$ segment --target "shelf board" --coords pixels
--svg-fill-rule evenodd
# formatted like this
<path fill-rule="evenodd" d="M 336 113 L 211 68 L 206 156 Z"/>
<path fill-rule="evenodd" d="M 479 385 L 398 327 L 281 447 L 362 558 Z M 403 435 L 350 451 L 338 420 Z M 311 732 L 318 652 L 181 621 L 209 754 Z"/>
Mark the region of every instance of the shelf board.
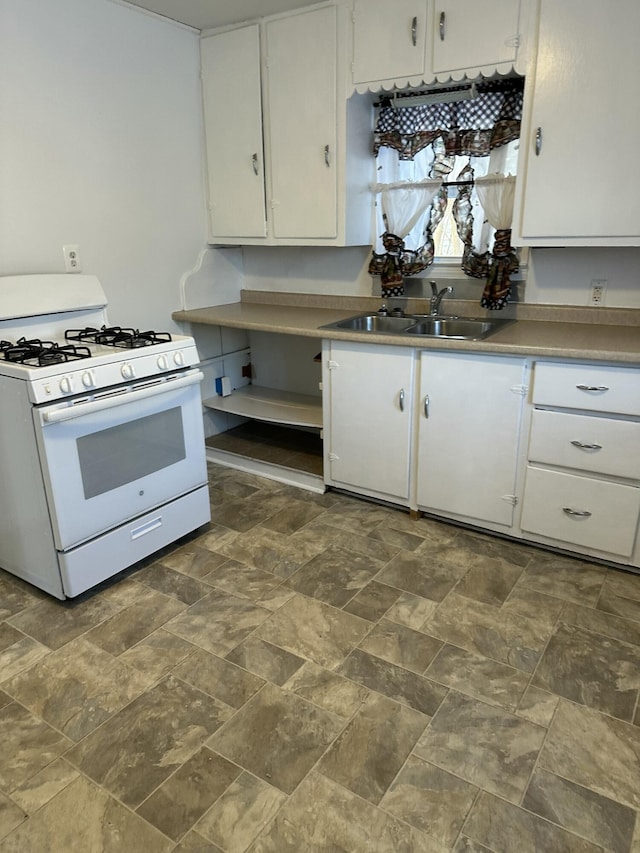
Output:
<path fill-rule="evenodd" d="M 206 407 L 238 416 L 287 425 L 322 428 L 322 398 L 252 385 L 248 385 L 235 390 L 228 396 L 215 396 L 202 401 Z"/>

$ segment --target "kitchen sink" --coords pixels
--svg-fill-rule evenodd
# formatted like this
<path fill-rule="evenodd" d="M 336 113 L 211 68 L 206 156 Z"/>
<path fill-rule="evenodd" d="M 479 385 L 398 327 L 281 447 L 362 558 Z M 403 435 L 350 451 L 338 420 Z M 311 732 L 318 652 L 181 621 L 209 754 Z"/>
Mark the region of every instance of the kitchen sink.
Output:
<path fill-rule="evenodd" d="M 416 315 L 394 316 L 382 315 L 375 313 L 355 316 L 323 326 L 324 329 L 344 330 L 367 334 L 371 333 L 466 340 L 482 340 L 513 320 L 492 318 L 464 318 L 442 315 Z"/>

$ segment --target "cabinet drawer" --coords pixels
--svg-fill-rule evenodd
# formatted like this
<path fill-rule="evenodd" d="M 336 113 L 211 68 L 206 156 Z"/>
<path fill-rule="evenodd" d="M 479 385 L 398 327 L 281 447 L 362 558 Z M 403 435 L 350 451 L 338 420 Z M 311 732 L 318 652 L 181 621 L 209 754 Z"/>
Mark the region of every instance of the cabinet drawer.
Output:
<path fill-rule="evenodd" d="M 640 423 L 601 417 L 536 410 L 533 415 L 529 454 L 529 461 L 633 479 L 640 479 Z"/>
<path fill-rule="evenodd" d="M 640 371 L 630 368 L 610 367 L 578 364 L 572 365 L 541 362 L 535 364 L 533 390 L 533 402 L 539 405 L 590 410 L 635 415 L 640 415 Z"/>
<path fill-rule="evenodd" d="M 620 556 L 628 557 L 632 553 L 640 507 L 640 489 L 628 486 L 555 471 L 548 471 L 531 466 L 527 470 L 521 522 L 522 529 L 545 537 Z"/>

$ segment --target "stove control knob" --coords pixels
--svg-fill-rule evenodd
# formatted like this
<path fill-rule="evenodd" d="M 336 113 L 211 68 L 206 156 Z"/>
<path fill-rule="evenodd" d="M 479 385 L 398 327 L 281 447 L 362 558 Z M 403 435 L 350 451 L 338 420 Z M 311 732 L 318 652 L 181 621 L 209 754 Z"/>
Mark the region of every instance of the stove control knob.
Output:
<path fill-rule="evenodd" d="M 70 376 L 63 376 L 59 382 L 59 386 L 62 393 L 67 394 L 72 392 L 72 382 Z"/>
<path fill-rule="evenodd" d="M 158 357 L 157 361 L 157 365 L 160 370 L 167 370 L 168 368 L 168 364 L 166 356 L 162 355 Z"/>
<path fill-rule="evenodd" d="M 121 368 L 121 373 L 124 379 L 133 379 L 135 376 L 134 367 L 129 363 L 124 363 Z"/>
<path fill-rule="evenodd" d="M 95 382 L 93 374 L 89 369 L 83 373 L 82 378 L 82 383 L 86 388 L 90 388 L 95 387 Z"/>
<path fill-rule="evenodd" d="M 174 360 L 175 364 L 179 366 L 183 366 L 185 363 L 183 352 L 179 351 L 175 353 L 174 354 Z"/>

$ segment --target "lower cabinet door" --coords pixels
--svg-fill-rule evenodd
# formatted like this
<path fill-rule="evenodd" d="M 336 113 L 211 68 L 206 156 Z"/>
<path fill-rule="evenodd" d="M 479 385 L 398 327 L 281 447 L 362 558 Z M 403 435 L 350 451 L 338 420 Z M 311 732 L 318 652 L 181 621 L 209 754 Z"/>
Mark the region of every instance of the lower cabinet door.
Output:
<path fill-rule="evenodd" d="M 523 400 L 522 390 L 525 372 L 525 359 L 464 353 L 422 352 L 420 364 L 417 503 L 420 509 L 452 514 L 475 520 L 510 526 L 513 522 L 519 429 Z"/>
<path fill-rule="evenodd" d="M 633 550 L 640 511 L 640 488 L 613 482 L 530 466 L 527 471 L 524 493 L 521 526 L 524 531 L 548 538 L 628 558 Z"/>

